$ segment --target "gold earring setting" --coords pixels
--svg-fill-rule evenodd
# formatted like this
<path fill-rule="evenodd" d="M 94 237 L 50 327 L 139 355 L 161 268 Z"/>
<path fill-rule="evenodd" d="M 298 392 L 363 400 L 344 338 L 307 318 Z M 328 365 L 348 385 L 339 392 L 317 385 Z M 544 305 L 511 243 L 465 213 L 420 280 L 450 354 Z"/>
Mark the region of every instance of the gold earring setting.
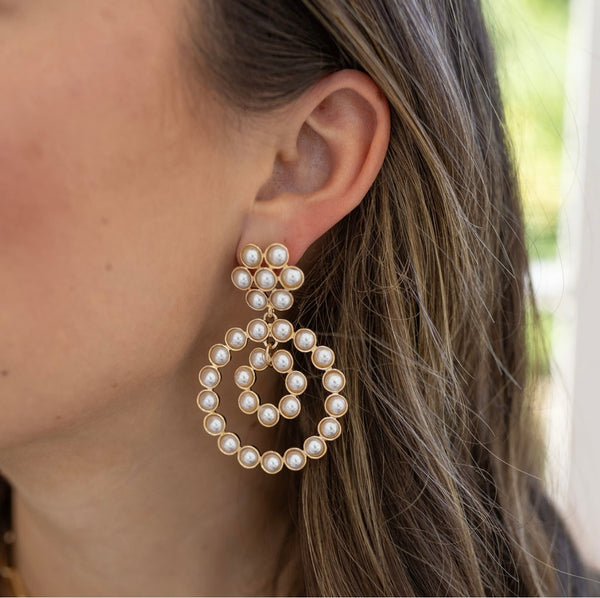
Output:
<path fill-rule="evenodd" d="M 199 379 L 203 388 L 197 396 L 198 407 L 205 413 L 204 428 L 207 433 L 216 437 L 219 450 L 226 455 L 235 455 L 243 468 L 252 469 L 260 465 L 265 472 L 273 474 L 282 470 L 284 466 L 293 471 L 301 470 L 309 459 L 320 459 L 327 451 L 327 443 L 338 437 L 342 431 L 338 419 L 348 411 L 347 399 L 340 394 L 346 383 L 344 374 L 334 367 L 335 357 L 333 350 L 324 345 L 318 345 L 316 334 L 307 327 L 295 330 L 291 322 L 277 315 L 276 311 L 289 310 L 293 304 L 292 291 L 296 290 L 304 283 L 304 274 L 300 268 L 288 265 L 289 253 L 286 246 L 275 242 L 263 252 L 258 246 L 251 244 L 244 246 L 240 255 L 241 266 L 235 268 L 231 276 L 234 287 L 246 292 L 246 303 L 256 311 L 265 310 L 262 317 L 253 319 L 244 328 L 238 327 L 231 328 L 225 333 L 224 342 L 213 345 L 208 353 L 209 363 L 200 370 Z M 316 434 L 305 439 L 302 448 L 292 446 L 282 455 L 272 449 L 262 453 L 253 445 L 242 445 L 238 435 L 228 430 L 225 417 L 216 411 L 221 399 L 215 390 L 221 381 L 221 369 L 231 361 L 231 351 L 240 351 L 246 347 L 249 341 L 258 345 L 249 352 L 248 364 L 237 368 L 234 373 L 234 381 L 239 390 L 238 407 L 245 414 L 256 414 L 258 421 L 265 427 L 275 426 L 281 418 L 294 419 L 301 411 L 301 396 L 309 385 L 306 376 L 295 368 L 292 353 L 281 345 L 289 344 L 300 352 L 311 353 L 312 364 L 322 372 L 322 385 L 328 393 L 324 401 L 325 416 L 318 422 Z M 258 372 L 270 367 L 285 376 L 286 393 L 277 404 L 262 403 L 257 393 L 252 390 Z"/>

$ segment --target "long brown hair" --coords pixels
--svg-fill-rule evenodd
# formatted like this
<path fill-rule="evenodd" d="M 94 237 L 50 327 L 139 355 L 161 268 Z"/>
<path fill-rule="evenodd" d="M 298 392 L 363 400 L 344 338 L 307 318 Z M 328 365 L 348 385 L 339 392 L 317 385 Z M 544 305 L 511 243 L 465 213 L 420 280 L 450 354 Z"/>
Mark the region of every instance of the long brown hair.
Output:
<path fill-rule="evenodd" d="M 309 267 L 307 288 L 299 303 L 297 321 L 314 329 L 335 351 L 348 379 L 349 407 L 343 436 L 330 448 L 329 455 L 290 480 L 295 518 L 293 536 L 303 555 L 297 591 L 314 595 L 534 595 L 583 591 L 558 572 L 578 557 L 543 489 L 543 444 L 533 410 L 524 333 L 530 298 L 518 183 L 509 150 L 492 49 L 477 0 L 209 0 L 192 4 L 190 41 L 198 66 L 212 77 L 216 91 L 235 108 L 250 114 L 270 110 L 289 102 L 326 74 L 348 67 L 364 71 L 376 82 L 390 103 L 392 126 L 388 153 L 378 178 L 360 205 L 322 238 Z M 305 400 L 299 434 L 309 433 L 321 415 L 321 402 Z M 281 439 L 286 447 L 296 438 Z"/>

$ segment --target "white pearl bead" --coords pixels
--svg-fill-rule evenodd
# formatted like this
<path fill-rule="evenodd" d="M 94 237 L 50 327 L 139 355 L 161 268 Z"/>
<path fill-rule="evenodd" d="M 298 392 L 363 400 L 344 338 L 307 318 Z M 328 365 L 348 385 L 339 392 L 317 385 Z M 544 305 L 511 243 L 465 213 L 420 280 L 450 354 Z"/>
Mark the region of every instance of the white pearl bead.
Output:
<path fill-rule="evenodd" d="M 283 350 L 279 350 L 274 354 L 273 359 L 273 366 L 275 370 L 281 373 L 287 372 L 293 365 L 293 361 L 291 356 L 288 352 Z"/>
<path fill-rule="evenodd" d="M 292 396 L 288 396 L 283 398 L 280 403 L 280 409 L 282 413 L 286 416 L 291 418 L 295 416 L 299 413 L 300 409 L 300 403 L 297 398 Z"/>
<path fill-rule="evenodd" d="M 330 348 L 323 346 L 316 348 L 313 354 L 313 362 L 317 367 L 322 368 L 328 368 L 333 364 L 334 360 L 334 356 L 333 352 Z"/>
<path fill-rule="evenodd" d="M 326 389 L 331 392 L 335 392 L 339 391 L 343 388 L 345 384 L 345 380 L 343 374 L 338 370 L 331 370 L 324 375 L 323 384 Z"/>
<path fill-rule="evenodd" d="M 262 252 L 255 246 L 250 245 L 243 248 L 241 256 L 242 261 L 245 265 L 249 267 L 254 268 L 259 266 L 262 260 Z"/>
<path fill-rule="evenodd" d="M 247 269 L 242 267 L 237 267 L 232 273 L 232 280 L 234 284 L 238 289 L 245 290 L 251 287 L 252 281 L 252 276 Z"/>
<path fill-rule="evenodd" d="M 340 430 L 340 425 L 336 420 L 332 419 L 325 419 L 320 422 L 319 428 L 319 433 L 323 436 L 327 438 L 335 438 L 339 434 Z"/>
<path fill-rule="evenodd" d="M 280 267 L 284 265 L 289 259 L 289 255 L 287 249 L 283 245 L 277 244 L 273 244 L 267 249 L 266 256 L 267 261 L 271 266 L 276 267 Z"/>
<path fill-rule="evenodd" d="M 259 320 L 254 320 L 249 324 L 248 329 L 248 334 L 253 340 L 260 341 L 265 339 L 268 333 L 268 328 L 266 322 Z"/>
<path fill-rule="evenodd" d="M 301 270 L 295 267 L 288 267 L 283 270 L 281 274 L 281 278 L 284 286 L 288 287 L 292 289 L 296 289 L 302 285 L 303 279 L 303 274 Z"/>
<path fill-rule="evenodd" d="M 242 329 L 238 328 L 234 328 L 227 332 L 226 343 L 232 348 L 238 350 L 244 347 L 246 343 L 246 334 Z"/>
<path fill-rule="evenodd" d="M 234 378 L 235 382 L 239 387 L 244 388 L 250 387 L 254 382 L 254 373 L 251 368 L 245 366 L 241 366 L 235 371 Z"/>
<path fill-rule="evenodd" d="M 320 439 L 314 438 L 310 438 L 306 444 L 305 449 L 308 454 L 312 456 L 319 456 L 323 453 L 325 448 L 323 443 Z"/>
<path fill-rule="evenodd" d="M 291 337 L 293 330 L 291 324 L 286 320 L 276 320 L 272 326 L 272 333 L 274 337 L 278 340 L 283 342 L 287 341 Z"/>
<path fill-rule="evenodd" d="M 256 394 L 250 391 L 241 393 L 238 403 L 241 410 L 246 413 L 253 413 L 257 409 L 258 405 L 258 400 Z"/>
<path fill-rule="evenodd" d="M 294 371 L 287 375 L 286 382 L 286 386 L 290 392 L 294 393 L 298 393 L 303 392 L 306 387 L 307 383 L 305 376 L 300 372 Z"/>
<path fill-rule="evenodd" d="M 209 415 L 205 421 L 205 427 L 208 432 L 214 435 L 221 433 L 224 428 L 224 421 L 221 416 L 215 414 L 211 414 L 213 415 Z"/>
<path fill-rule="evenodd" d="M 214 364 L 218 366 L 222 366 L 227 364 L 230 358 L 229 349 L 223 345 L 219 344 L 212 347 L 209 357 Z"/>
<path fill-rule="evenodd" d="M 198 394 L 197 403 L 200 408 L 206 411 L 211 411 L 217 407 L 218 403 L 218 397 L 214 392 L 205 390 L 206 391 L 202 391 Z"/>
<path fill-rule="evenodd" d="M 254 448 L 250 447 L 246 447 L 240 451 L 239 456 L 240 461 L 245 465 L 251 467 L 258 463 L 258 456 L 257 452 Z"/>
<path fill-rule="evenodd" d="M 271 270 L 266 269 L 262 269 L 256 272 L 255 278 L 257 286 L 264 290 L 270 290 L 275 287 L 276 283 L 276 278 L 274 274 Z"/>
<path fill-rule="evenodd" d="M 262 424 L 268 426 L 273 425 L 277 422 L 278 418 L 278 413 L 277 409 L 273 406 L 269 404 L 265 404 L 260 408 L 258 416 Z"/>
<path fill-rule="evenodd" d="M 285 463 L 290 470 L 296 471 L 300 469 L 305 465 L 306 461 L 306 456 L 303 452 L 296 448 L 291 448 L 286 451 L 284 457 Z"/>
<path fill-rule="evenodd" d="M 207 387 L 212 387 L 216 386 L 219 382 L 220 376 L 218 372 L 214 367 L 210 366 L 205 366 L 200 372 L 199 379 L 202 384 Z"/>
<path fill-rule="evenodd" d="M 261 310 L 265 308 L 267 304 L 267 299 L 263 292 L 258 290 L 254 290 L 249 292 L 246 299 L 249 306 L 256 310 Z"/>
<path fill-rule="evenodd" d="M 226 453 L 229 454 L 235 453 L 239 446 L 239 441 L 235 435 L 231 434 L 226 434 L 221 437 L 220 442 L 221 449 Z"/>
<path fill-rule="evenodd" d="M 307 329 L 300 329 L 296 334 L 294 339 L 294 343 L 296 347 L 301 351 L 305 352 L 309 350 L 313 347 L 316 342 L 316 338 L 313 332 Z"/>
<path fill-rule="evenodd" d="M 288 291 L 281 290 L 277 290 L 272 293 L 270 299 L 275 308 L 281 310 L 285 310 L 290 308 L 293 302 L 293 299 L 291 295 Z"/>
<path fill-rule="evenodd" d="M 330 414 L 335 415 L 340 415 L 346 412 L 347 407 L 347 403 L 345 399 L 339 395 L 331 395 L 326 401 L 326 409 Z"/>
<path fill-rule="evenodd" d="M 271 453 L 267 453 L 263 455 L 262 462 L 265 470 L 269 472 L 276 472 L 280 470 L 282 465 L 281 458 L 273 452 Z"/>
<path fill-rule="evenodd" d="M 249 360 L 252 365 L 255 369 L 260 370 L 265 369 L 266 365 L 266 355 L 264 349 L 256 348 L 251 352 Z"/>

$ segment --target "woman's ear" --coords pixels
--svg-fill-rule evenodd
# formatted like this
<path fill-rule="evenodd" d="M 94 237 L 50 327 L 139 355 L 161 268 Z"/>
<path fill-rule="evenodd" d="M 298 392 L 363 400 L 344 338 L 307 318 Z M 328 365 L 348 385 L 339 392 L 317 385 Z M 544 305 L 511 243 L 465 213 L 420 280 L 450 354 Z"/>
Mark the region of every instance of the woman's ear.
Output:
<path fill-rule="evenodd" d="M 277 139 L 272 171 L 268 179 L 257 193 L 245 222 L 238 249 L 249 243 L 266 246 L 273 242 L 283 242 L 290 249 L 290 262 L 296 262 L 310 245 L 359 204 L 374 181 L 382 165 L 388 147 L 390 124 L 389 107 L 385 97 L 370 77 L 356 70 L 341 70 L 325 77 L 314 85 L 277 115 L 275 124 Z"/>

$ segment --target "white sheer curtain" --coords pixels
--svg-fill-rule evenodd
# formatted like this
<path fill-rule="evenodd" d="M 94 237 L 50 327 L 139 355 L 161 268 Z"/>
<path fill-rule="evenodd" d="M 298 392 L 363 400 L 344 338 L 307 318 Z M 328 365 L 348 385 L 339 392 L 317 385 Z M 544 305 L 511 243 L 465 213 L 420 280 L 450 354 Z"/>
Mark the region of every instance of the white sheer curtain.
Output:
<path fill-rule="evenodd" d="M 550 481 L 556 497 L 588 560 L 600 566 L 600 0 L 571 0 L 571 12 L 566 81 L 565 138 L 563 168 L 563 187 L 565 207 L 561 220 L 559 250 L 563 281 L 554 330 L 554 372 L 549 406 L 550 446 Z"/>

